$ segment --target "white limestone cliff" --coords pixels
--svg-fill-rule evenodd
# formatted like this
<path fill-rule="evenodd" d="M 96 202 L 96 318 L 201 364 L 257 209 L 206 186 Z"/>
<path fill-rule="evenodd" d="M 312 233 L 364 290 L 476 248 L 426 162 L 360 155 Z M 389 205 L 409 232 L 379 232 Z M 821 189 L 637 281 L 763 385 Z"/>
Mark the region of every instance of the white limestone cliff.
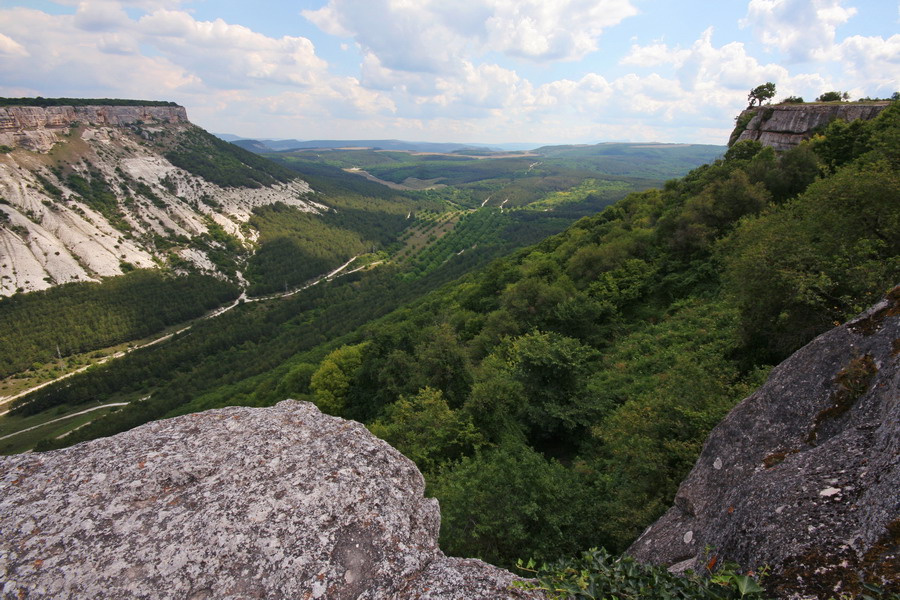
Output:
<path fill-rule="evenodd" d="M 300 179 L 257 188 L 224 188 L 171 164 L 154 145 L 143 143 L 141 132 L 173 134 L 191 127 L 183 107 L 145 106 L 24 107 L 0 107 L 0 146 L 9 151 L 0 155 L 0 297 L 74 281 L 90 281 L 121 274 L 125 266 L 148 268 L 166 262 L 167 256 L 157 251 L 151 241 L 153 236 L 189 239 L 208 232 L 210 220 L 245 243 L 253 242 L 253 232 L 242 226 L 256 207 L 279 202 L 315 213 L 325 208 L 309 199 L 310 187 Z M 90 171 L 99 173 L 116 196 L 126 226 L 117 225 L 85 203 L 60 174 L 62 169 L 90 178 Z M 174 252 L 207 272 L 212 264 L 200 249 L 181 247 Z M 138 186 L 156 197 L 155 201 L 139 191 Z"/>

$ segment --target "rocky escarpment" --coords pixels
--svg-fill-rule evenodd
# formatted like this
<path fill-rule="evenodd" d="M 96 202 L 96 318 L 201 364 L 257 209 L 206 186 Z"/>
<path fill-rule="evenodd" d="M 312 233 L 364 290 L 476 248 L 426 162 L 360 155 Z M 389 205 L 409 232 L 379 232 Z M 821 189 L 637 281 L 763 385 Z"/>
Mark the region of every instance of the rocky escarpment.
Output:
<path fill-rule="evenodd" d="M 27 106 L 0 107 L 0 144 L 12 147 L 20 147 L 39 152 L 48 152 L 59 139 L 60 130 L 65 130 L 78 125 L 119 127 L 136 123 L 146 124 L 163 123 L 188 123 L 188 118 L 185 108 L 180 106 L 55 106 L 48 107 Z"/>
<path fill-rule="evenodd" d="M 851 121 L 858 119 L 873 119 L 891 103 L 888 102 L 864 103 L 784 104 L 751 108 L 742 112 L 737 119 L 737 126 L 732 135 L 729 145 L 743 140 L 755 140 L 778 151 L 788 150 L 799 145 L 801 141 L 808 139 L 819 129 L 836 119 Z"/>
<path fill-rule="evenodd" d="M 175 106 L 0 106 L 0 268 L 0 296 L 48 288 L 54 285 L 76 281 L 94 281 L 119 274 L 132 267 L 150 268 L 162 264 L 192 264 L 195 270 L 219 275 L 221 271 L 210 258 L 210 247 L 221 242 L 196 243 L 199 238 L 219 228 L 250 246 L 254 232 L 244 226 L 254 208 L 278 202 L 316 213 L 325 208 L 309 199 L 310 187 L 300 179 L 277 181 L 253 187 L 224 186 L 172 164 L 166 157 L 170 151 L 185 152 L 182 140 L 200 139 L 204 133 L 188 121 L 184 107 Z M 202 160 L 216 161 L 215 148 L 190 148 Z M 227 168 L 234 167 L 234 157 L 226 157 Z"/>
<path fill-rule="evenodd" d="M 773 571 L 767 583 L 780 597 L 836 597 L 843 592 L 857 593 L 865 580 L 900 592 L 900 342 L 900 286 L 883 301 L 859 317 L 815 339 L 773 370 L 766 384 L 738 405 L 711 433 L 695 467 L 679 488 L 673 507 L 635 542 L 628 552 L 643 561 L 671 565 L 677 570 L 702 569 L 713 556 L 753 570 L 768 564 Z"/>
<path fill-rule="evenodd" d="M 537 598 L 512 586 L 512 574 L 479 561 L 444 557 L 437 546 L 439 515 L 437 501 L 423 497 L 424 481 L 413 463 L 357 423 L 323 415 L 311 404 L 286 400 L 272 408 L 227 408 L 151 423 L 125 433 L 54 452 L 0 458 L 3 492 L 0 502 L 0 575 L 3 598 L 236 598 L 420 599 Z"/>

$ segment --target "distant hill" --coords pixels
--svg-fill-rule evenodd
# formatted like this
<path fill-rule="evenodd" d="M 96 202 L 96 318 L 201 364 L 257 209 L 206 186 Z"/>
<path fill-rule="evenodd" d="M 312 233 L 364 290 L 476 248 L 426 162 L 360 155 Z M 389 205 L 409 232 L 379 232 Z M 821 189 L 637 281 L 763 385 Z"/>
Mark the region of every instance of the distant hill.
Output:
<path fill-rule="evenodd" d="M 412 142 L 400 140 L 310 140 L 282 139 L 278 140 L 266 139 L 253 139 L 243 138 L 230 134 L 216 134 L 219 138 L 233 143 L 248 150 L 261 153 L 308 149 L 335 149 L 358 148 L 416 152 L 452 153 L 471 148 L 481 151 L 488 150 L 509 150 L 503 145 L 494 146 L 483 144 L 477 144 L 421 142 Z"/>
<path fill-rule="evenodd" d="M 265 143 L 257 140 L 247 139 L 237 139 L 229 142 L 243 149 L 256 153 L 266 153 L 274 151 Z"/>

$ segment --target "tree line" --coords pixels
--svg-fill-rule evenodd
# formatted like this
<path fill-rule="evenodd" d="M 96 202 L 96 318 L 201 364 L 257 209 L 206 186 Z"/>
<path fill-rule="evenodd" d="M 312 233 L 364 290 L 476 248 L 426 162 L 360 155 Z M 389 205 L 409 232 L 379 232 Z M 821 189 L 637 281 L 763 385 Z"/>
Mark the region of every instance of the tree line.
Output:
<path fill-rule="evenodd" d="M 45 98 L 37 95 L 36 97 L 0 98 L 0 106 L 33 106 L 42 107 L 65 106 L 148 106 L 179 107 L 177 103 L 169 101 L 139 100 L 129 99 L 114 99 L 104 98 L 100 99 L 78 98 Z"/>

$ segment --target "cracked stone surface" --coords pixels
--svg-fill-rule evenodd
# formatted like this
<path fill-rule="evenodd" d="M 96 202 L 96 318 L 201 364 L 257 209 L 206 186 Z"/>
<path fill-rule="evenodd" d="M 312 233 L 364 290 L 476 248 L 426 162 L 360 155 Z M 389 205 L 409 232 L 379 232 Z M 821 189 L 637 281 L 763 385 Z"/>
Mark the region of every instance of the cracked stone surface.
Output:
<path fill-rule="evenodd" d="M 826 597 L 858 591 L 862 581 L 881 583 L 900 592 L 900 389 L 900 290 L 897 286 L 883 301 L 853 320 L 816 338 L 773 370 L 765 385 L 744 400 L 712 431 L 693 470 L 679 488 L 673 507 L 640 537 L 627 552 L 642 561 L 668 565 L 679 570 L 702 569 L 713 554 L 752 570 L 768 564 L 773 571 L 768 584 L 781 597 Z"/>
<path fill-rule="evenodd" d="M 270 408 L 226 408 L 150 423 L 125 433 L 54 452 L 0 457 L 0 532 L 0 592 L 4 598 L 294 598 L 298 599 L 415 598 L 538 598 L 510 586 L 514 575 L 482 562 L 444 557 L 437 544 L 440 513 L 436 499 L 424 498 L 424 480 L 413 463 L 357 423 L 324 415 L 312 404 L 288 400 Z"/>

